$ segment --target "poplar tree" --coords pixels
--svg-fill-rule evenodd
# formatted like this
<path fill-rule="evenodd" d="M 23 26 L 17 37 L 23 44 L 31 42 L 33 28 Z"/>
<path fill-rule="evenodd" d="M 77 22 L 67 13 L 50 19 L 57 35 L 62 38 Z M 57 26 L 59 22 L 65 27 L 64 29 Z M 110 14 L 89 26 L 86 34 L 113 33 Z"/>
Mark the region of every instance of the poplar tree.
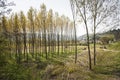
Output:
<path fill-rule="evenodd" d="M 41 11 L 42 21 L 41 21 L 43 29 L 43 33 L 42 38 L 43 36 L 42 41 L 44 41 L 44 52 L 46 56 L 45 55 L 46 59 L 48 58 L 47 54 L 48 56 L 47 51 L 47 45 L 46 32 L 46 7 L 43 3 L 41 6 Z"/>
<path fill-rule="evenodd" d="M 28 12 L 28 19 L 30 24 L 29 28 L 30 26 L 30 33 L 29 38 L 31 35 L 31 39 L 30 42 L 31 40 L 31 45 L 32 45 L 30 49 L 32 49 L 32 57 L 34 57 L 34 53 L 35 43 L 35 32 L 34 19 L 34 9 L 31 7 Z"/>
<path fill-rule="evenodd" d="M 23 41 L 23 49 L 24 53 L 23 51 L 24 55 L 24 60 L 27 52 L 27 59 L 28 61 L 28 57 L 27 46 L 27 39 L 26 26 L 26 18 L 23 12 L 21 10 L 20 15 L 20 25 L 22 29 Z"/>

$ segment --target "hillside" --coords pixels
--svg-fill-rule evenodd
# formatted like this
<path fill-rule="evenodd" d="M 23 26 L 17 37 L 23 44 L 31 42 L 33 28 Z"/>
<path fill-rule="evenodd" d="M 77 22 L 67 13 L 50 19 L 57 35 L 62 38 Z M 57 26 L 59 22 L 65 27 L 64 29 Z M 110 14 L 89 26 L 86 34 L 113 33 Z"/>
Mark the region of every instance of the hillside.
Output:
<path fill-rule="evenodd" d="M 98 39 L 102 36 L 113 35 L 114 36 L 114 40 L 117 41 L 119 41 L 120 39 L 120 29 L 112 29 L 114 30 L 110 30 L 106 32 L 101 33 L 97 33 L 96 36 L 97 40 Z M 81 41 L 86 40 L 86 34 L 83 35 L 78 37 L 79 38 L 77 39 Z M 91 40 L 92 38 L 93 40 L 93 34 L 89 34 Z"/>

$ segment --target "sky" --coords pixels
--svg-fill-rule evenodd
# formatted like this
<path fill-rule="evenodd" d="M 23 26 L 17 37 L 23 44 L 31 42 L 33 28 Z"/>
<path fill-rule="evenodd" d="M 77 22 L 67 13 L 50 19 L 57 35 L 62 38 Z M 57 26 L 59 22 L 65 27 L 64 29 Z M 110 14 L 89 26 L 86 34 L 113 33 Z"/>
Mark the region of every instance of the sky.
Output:
<path fill-rule="evenodd" d="M 7 0 L 10 1 L 15 1 L 13 2 L 17 5 L 11 8 L 14 10 L 11 12 L 18 12 L 22 10 L 24 13 L 28 13 L 27 12 L 31 6 L 36 9 L 39 10 L 40 9 L 40 5 L 44 3 L 46 5 L 47 11 L 50 9 L 54 10 L 52 11 L 54 12 L 58 12 L 60 16 L 61 15 L 63 14 L 68 17 L 72 20 L 72 14 L 70 5 L 69 0 Z M 81 35 L 85 34 L 85 29 L 84 28 L 79 26 L 80 27 L 76 27 L 77 29 L 77 36 L 81 36 Z"/>

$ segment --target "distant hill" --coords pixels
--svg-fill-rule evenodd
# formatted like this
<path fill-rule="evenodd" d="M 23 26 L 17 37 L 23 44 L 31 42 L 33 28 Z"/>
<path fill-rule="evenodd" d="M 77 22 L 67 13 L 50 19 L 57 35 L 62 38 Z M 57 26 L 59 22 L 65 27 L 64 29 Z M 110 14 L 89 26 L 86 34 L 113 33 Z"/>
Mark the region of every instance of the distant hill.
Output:
<path fill-rule="evenodd" d="M 78 40 L 86 40 L 87 39 L 87 35 L 85 34 L 83 35 L 78 37 Z M 93 34 L 91 34 L 89 35 L 90 39 L 93 39 Z M 96 36 L 97 37 L 103 34 L 101 33 L 97 33 Z"/>
<path fill-rule="evenodd" d="M 81 40 L 87 39 L 86 38 L 86 34 L 85 34 L 81 36 L 80 36 L 76 39 Z"/>
<path fill-rule="evenodd" d="M 104 35 L 114 35 L 115 42 L 116 41 L 120 41 L 120 29 L 113 29 L 115 30 L 111 30 L 103 33 L 98 33 L 96 34 L 96 38 L 98 38 Z M 86 36 L 86 34 L 83 35 L 78 37 L 77 39 L 81 41 L 83 41 L 87 39 Z M 90 39 L 93 39 L 93 34 L 90 34 Z"/>
<path fill-rule="evenodd" d="M 113 34 L 116 41 L 120 41 L 120 29 L 113 29 L 115 30 L 111 30 L 107 32 L 105 33 L 107 34 Z"/>

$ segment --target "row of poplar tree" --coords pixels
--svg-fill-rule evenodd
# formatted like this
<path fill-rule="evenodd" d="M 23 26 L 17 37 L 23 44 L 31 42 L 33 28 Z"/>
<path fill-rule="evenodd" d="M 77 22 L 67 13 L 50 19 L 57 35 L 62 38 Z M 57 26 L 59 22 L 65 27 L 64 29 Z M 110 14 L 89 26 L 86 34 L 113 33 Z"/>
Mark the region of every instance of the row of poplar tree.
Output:
<path fill-rule="evenodd" d="M 13 57 L 13 54 L 17 62 L 20 63 L 22 59 L 23 60 L 29 61 L 29 56 L 30 56 L 36 60 L 37 60 L 39 56 L 44 57 L 47 59 L 51 54 L 51 56 L 55 55 L 59 55 L 63 53 L 74 52 L 75 48 L 74 46 L 75 44 L 75 31 L 73 22 L 67 17 L 63 15 L 61 17 L 57 12 L 55 13 L 54 14 L 51 8 L 48 12 L 46 9 L 46 7 L 43 3 L 40 7 L 40 10 L 37 10 L 31 7 L 28 11 L 26 15 L 21 11 L 22 12 L 16 13 L 14 15 L 14 13 L 6 17 L 4 14 L 1 18 L 0 31 L 8 40 L 9 38 L 9 42 L 8 44 L 10 52 L 8 56 Z"/>

